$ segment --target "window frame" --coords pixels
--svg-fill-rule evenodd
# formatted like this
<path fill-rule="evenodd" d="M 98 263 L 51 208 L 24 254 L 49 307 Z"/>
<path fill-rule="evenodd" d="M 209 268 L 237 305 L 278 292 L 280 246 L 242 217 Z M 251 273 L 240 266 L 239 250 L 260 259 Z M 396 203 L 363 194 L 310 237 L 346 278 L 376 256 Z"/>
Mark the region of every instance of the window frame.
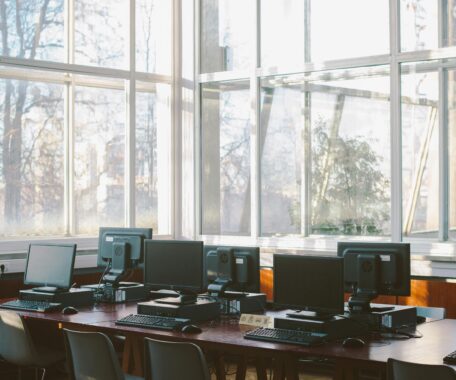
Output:
<path fill-rule="evenodd" d="M 125 195 L 124 199 L 125 213 L 123 224 L 126 227 L 135 227 L 135 159 L 136 148 L 135 144 L 136 110 L 136 82 L 145 82 L 170 85 L 170 132 L 171 140 L 169 146 L 171 156 L 169 179 L 166 185 L 171 190 L 167 222 L 169 234 L 154 235 L 154 238 L 163 239 L 173 238 L 179 221 L 176 217 L 176 200 L 179 193 L 175 187 L 177 170 L 176 164 L 180 162 L 180 153 L 175 147 L 176 139 L 180 139 L 180 115 L 175 111 L 179 104 L 176 98 L 178 81 L 176 77 L 180 70 L 180 61 L 172 53 L 170 74 L 166 75 L 136 71 L 136 0 L 129 0 L 128 34 L 126 52 L 128 64 L 126 69 L 118 69 L 74 64 L 75 34 L 75 0 L 64 0 L 64 36 L 65 62 L 56 62 L 24 59 L 0 55 L 0 63 L 6 74 L 0 74 L 0 78 L 11 77 L 18 79 L 34 79 L 39 82 L 49 82 L 63 84 L 64 88 L 64 153 L 65 159 L 64 168 L 64 208 L 65 236 L 22 236 L 0 239 L 0 262 L 9 264 L 9 272 L 22 271 L 26 260 L 14 259 L 14 255 L 27 253 L 28 244 L 33 241 L 58 243 L 67 242 L 76 243 L 80 252 L 89 250 L 89 254 L 83 254 L 81 259 L 76 261 L 76 267 L 96 267 L 96 254 L 90 253 L 98 248 L 98 236 L 87 236 L 75 235 L 74 202 L 72 182 L 73 172 L 72 164 L 74 125 L 74 91 L 76 84 L 74 76 L 83 76 L 96 79 L 98 88 L 112 88 L 112 79 L 122 80 L 126 107 L 125 134 Z M 181 0 L 172 0 L 171 11 L 171 38 L 172 44 L 171 53 L 175 52 L 180 43 L 180 29 L 177 16 L 181 10 Z M 38 74 L 44 72 L 49 73 L 49 79 L 40 79 Z M 78 80 L 77 85 L 84 82 Z"/>
<path fill-rule="evenodd" d="M 448 155 L 447 84 L 445 80 L 445 69 L 456 67 L 454 62 L 446 62 L 445 59 L 456 58 L 456 46 L 443 47 L 444 30 L 442 2 L 439 2 L 439 48 L 430 50 L 401 51 L 400 44 L 400 1 L 389 0 L 389 54 L 305 63 L 300 67 L 292 66 L 262 67 L 260 62 L 261 52 L 261 0 L 253 0 L 255 8 L 255 18 L 252 23 L 255 45 L 252 50 L 252 55 L 256 58 L 250 70 L 239 72 L 219 72 L 205 73 L 201 72 L 202 16 L 203 0 L 195 0 L 195 40 L 197 44 L 195 55 L 195 106 L 196 151 L 198 155 L 195 160 L 196 186 L 195 212 L 196 216 L 196 235 L 208 244 L 231 244 L 258 245 L 265 251 L 287 249 L 302 253 L 310 251 L 322 251 L 334 254 L 338 240 L 382 241 L 387 242 L 410 242 L 413 255 L 444 261 L 452 261 L 456 256 L 456 241 L 449 240 L 449 160 Z M 266 77 L 309 73 L 329 70 L 358 68 L 378 65 L 388 65 L 390 69 L 390 93 L 391 205 L 390 209 L 391 225 L 391 234 L 387 237 L 365 236 L 344 236 L 310 235 L 308 220 L 303 227 L 305 233 L 301 236 L 267 237 L 260 234 L 260 190 L 259 124 L 261 79 Z M 202 213 L 203 201 L 201 197 L 202 175 L 202 159 L 200 143 L 202 110 L 201 87 L 205 84 L 242 79 L 250 81 L 251 127 L 250 141 L 251 149 L 251 235 L 247 237 L 243 236 L 207 235 L 202 232 Z M 402 225 L 403 214 L 402 173 L 401 65 L 405 63 L 417 63 L 438 60 L 439 86 L 439 224 L 438 239 L 429 239 L 403 236 Z M 305 221 L 305 210 L 308 205 L 302 204 L 302 220 Z M 306 0 L 305 9 L 309 9 L 310 0 Z"/>

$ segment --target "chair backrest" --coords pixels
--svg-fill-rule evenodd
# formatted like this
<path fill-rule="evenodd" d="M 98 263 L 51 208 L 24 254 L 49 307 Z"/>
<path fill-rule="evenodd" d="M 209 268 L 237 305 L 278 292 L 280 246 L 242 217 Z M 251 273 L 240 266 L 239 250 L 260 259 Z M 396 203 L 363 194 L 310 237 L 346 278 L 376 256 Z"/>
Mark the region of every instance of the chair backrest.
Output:
<path fill-rule="evenodd" d="M 417 311 L 417 316 L 438 320 L 444 319 L 446 316 L 446 310 L 445 308 L 435 307 L 416 307 Z"/>
<path fill-rule="evenodd" d="M 429 365 L 405 362 L 390 358 L 387 363 L 388 369 L 388 373 L 387 380 L 427 380 L 431 379 L 446 380 L 456 380 L 456 372 L 450 367 L 443 365 Z"/>
<path fill-rule="evenodd" d="M 90 380 L 94 379 L 101 380 L 124 380 L 125 378 L 119 363 L 112 343 L 106 335 L 98 332 L 81 332 L 64 329 L 65 337 L 65 342 L 71 378 L 75 380 Z"/>
<path fill-rule="evenodd" d="M 18 314 L 12 311 L 0 310 L 0 356 L 7 361 L 20 366 L 34 366 L 38 356 L 29 331 L 22 317 Z"/>
<path fill-rule="evenodd" d="M 196 345 L 191 343 L 171 342 L 164 342 L 146 338 L 145 341 L 145 367 L 146 379 L 172 380 L 180 379 L 191 380 L 209 380 L 210 377 L 205 357 L 201 349 Z"/>

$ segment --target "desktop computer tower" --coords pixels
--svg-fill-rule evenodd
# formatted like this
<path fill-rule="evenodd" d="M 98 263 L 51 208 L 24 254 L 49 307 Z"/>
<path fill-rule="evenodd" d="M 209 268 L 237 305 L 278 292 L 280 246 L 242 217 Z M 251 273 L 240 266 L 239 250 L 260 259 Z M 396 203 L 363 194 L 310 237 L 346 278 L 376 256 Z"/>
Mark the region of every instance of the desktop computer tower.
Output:
<path fill-rule="evenodd" d="M 230 291 L 226 291 L 223 296 L 215 298 L 220 303 L 221 313 L 225 315 L 247 313 L 264 312 L 266 305 L 266 295 L 262 293 L 242 293 Z"/>
<path fill-rule="evenodd" d="M 416 327 L 417 319 L 417 312 L 416 307 L 394 305 L 392 310 L 381 311 L 359 312 L 346 313 L 345 315 L 351 319 L 368 325 L 370 331 L 375 331 L 394 330 L 406 328 L 412 328 Z M 378 306 L 383 307 L 393 305 L 381 305 L 371 304 L 374 308 Z"/>
<path fill-rule="evenodd" d="M 160 303 L 155 301 L 141 302 L 137 304 L 137 314 L 143 314 L 161 316 L 179 318 L 187 318 L 193 321 L 204 321 L 216 319 L 220 316 L 220 304 L 217 302 L 203 299 L 199 299 L 194 303 L 177 305 L 179 304 L 172 304 Z"/>
<path fill-rule="evenodd" d="M 42 301 L 50 302 L 55 303 L 62 303 L 63 307 L 70 306 L 88 306 L 93 304 L 94 300 L 93 296 L 94 294 L 93 290 L 84 288 L 72 288 L 65 292 L 50 293 L 35 291 L 33 289 L 21 290 L 19 297 L 21 300 Z"/>
<path fill-rule="evenodd" d="M 135 283 L 121 283 L 117 286 L 112 286 L 105 284 L 100 284 L 84 285 L 81 287 L 93 290 L 95 300 L 99 302 L 112 303 L 121 303 L 131 301 L 136 301 L 143 300 L 147 298 L 147 290 L 143 284 Z"/>
<path fill-rule="evenodd" d="M 335 316 L 328 320 L 308 320 L 299 318 L 283 317 L 274 318 L 274 327 L 276 328 L 314 332 L 328 334 L 330 340 L 341 339 L 347 337 L 352 337 L 364 335 L 368 332 L 366 324 L 363 324 L 345 317 L 339 316 Z"/>

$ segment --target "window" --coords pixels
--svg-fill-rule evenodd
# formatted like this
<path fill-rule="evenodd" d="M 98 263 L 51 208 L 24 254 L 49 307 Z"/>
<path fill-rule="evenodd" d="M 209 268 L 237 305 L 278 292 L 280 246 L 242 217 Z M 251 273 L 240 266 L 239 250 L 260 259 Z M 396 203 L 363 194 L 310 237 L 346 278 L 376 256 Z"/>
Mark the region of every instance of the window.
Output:
<path fill-rule="evenodd" d="M 237 2 L 200 0 L 198 4 L 200 14 L 198 63 L 198 126 L 201 130 L 200 182 L 202 190 L 200 201 L 200 234 L 211 242 L 233 242 L 232 234 L 243 241 L 268 246 L 335 249 L 335 241 L 345 237 L 393 241 L 411 241 L 422 252 L 432 252 L 435 243 L 450 242 L 456 237 L 454 155 L 454 74 L 456 67 L 453 36 L 455 12 L 453 3 L 429 0 L 373 1 L 351 0 L 342 2 L 326 1 L 263 0 L 243 3 L 245 12 L 236 12 Z M 223 154 L 224 141 L 232 148 L 229 155 Z M 228 186 L 223 175 L 239 179 Z M 228 131 L 232 137 L 239 133 L 235 140 L 226 140 Z"/>
<path fill-rule="evenodd" d="M 153 227 L 155 235 L 170 235 L 172 231 L 173 168 L 172 145 L 173 128 L 172 111 L 173 38 L 172 33 L 173 7 L 170 1 L 116 0 L 105 2 L 81 0 L 26 0 L 0 2 L 0 232 L 1 240 L 36 237 L 53 238 L 96 236 L 101 225 Z"/>

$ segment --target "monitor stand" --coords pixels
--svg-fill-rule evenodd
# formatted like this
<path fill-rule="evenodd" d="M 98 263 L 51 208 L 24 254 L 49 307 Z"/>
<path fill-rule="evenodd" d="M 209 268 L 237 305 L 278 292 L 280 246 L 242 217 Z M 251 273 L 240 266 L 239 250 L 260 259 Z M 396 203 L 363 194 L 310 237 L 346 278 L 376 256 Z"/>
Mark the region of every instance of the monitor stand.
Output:
<path fill-rule="evenodd" d="M 298 311 L 290 313 L 287 313 L 286 316 L 290 318 L 304 319 L 311 320 L 319 320 L 324 321 L 331 320 L 334 316 L 334 314 L 317 312 L 313 311 L 308 311 L 304 310 L 302 311 Z"/>
<path fill-rule="evenodd" d="M 59 293 L 63 293 L 68 291 L 68 289 L 64 288 L 55 287 L 47 286 L 43 286 L 45 287 L 40 287 L 32 288 L 32 290 L 36 292 L 47 293 L 54 293 L 52 294 Z"/>

